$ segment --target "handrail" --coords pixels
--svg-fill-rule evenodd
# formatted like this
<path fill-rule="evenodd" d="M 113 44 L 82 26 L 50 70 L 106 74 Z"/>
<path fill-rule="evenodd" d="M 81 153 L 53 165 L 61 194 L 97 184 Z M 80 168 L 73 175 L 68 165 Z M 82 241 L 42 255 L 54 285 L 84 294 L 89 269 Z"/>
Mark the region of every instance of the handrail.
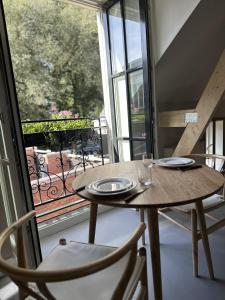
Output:
<path fill-rule="evenodd" d="M 4 165 L 10 165 L 10 163 L 8 159 L 1 159 L 0 157 L 0 163 L 2 163 Z"/>
<path fill-rule="evenodd" d="M 103 142 L 103 131 L 108 126 L 103 122 L 105 117 L 84 117 L 80 118 L 66 118 L 56 119 L 32 120 L 24 120 L 21 124 L 39 123 L 48 125 L 43 133 L 44 127 L 36 132 L 24 134 L 24 146 L 31 148 L 26 152 L 31 187 L 33 195 L 35 208 L 52 202 L 59 201 L 70 196 L 74 195 L 74 191 L 71 185 L 71 177 L 77 177 L 81 171 L 85 171 L 89 167 L 96 167 L 100 165 L 104 165 L 108 160 L 105 155 L 106 141 Z M 51 122 L 55 124 L 62 122 L 66 122 L 74 122 L 75 126 L 63 126 L 61 130 L 55 126 L 51 126 Z M 76 126 L 76 122 L 80 120 L 89 120 L 88 127 L 80 128 Z M 39 148 L 52 150 L 45 154 L 38 151 Z M 94 154 L 99 156 L 99 160 L 93 160 L 90 154 Z M 75 204 L 67 203 L 64 208 L 61 204 L 61 209 L 69 207 Z M 71 152 L 75 157 L 72 158 L 69 156 Z M 92 124 L 96 119 L 96 124 Z M 75 202 L 74 199 L 69 201 Z M 55 156 L 51 156 L 52 152 Z M 74 211 L 74 208 L 69 209 Z M 52 217 L 49 214 L 49 219 Z"/>
<path fill-rule="evenodd" d="M 66 118 L 54 119 L 50 119 L 34 120 L 22 120 L 21 123 L 35 123 L 50 122 L 67 121 L 71 121 L 88 120 L 98 120 L 104 117 L 80 117 L 78 118 Z"/>
<path fill-rule="evenodd" d="M 212 154 L 198 153 L 193 153 L 186 156 L 196 156 L 208 158 L 216 158 L 225 160 L 225 156 L 216 154 Z"/>

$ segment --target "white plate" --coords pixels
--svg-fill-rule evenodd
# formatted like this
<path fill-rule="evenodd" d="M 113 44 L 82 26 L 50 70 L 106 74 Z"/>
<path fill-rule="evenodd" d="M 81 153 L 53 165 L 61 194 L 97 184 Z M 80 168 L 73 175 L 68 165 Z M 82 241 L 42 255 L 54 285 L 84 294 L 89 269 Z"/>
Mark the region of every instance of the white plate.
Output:
<path fill-rule="evenodd" d="M 90 184 L 90 187 L 94 190 L 98 192 L 108 193 L 112 193 L 121 191 L 126 190 L 130 187 L 132 186 L 133 182 L 129 178 L 119 177 L 113 177 L 109 178 L 103 179 L 97 181 Z"/>
<path fill-rule="evenodd" d="M 89 184 L 86 188 L 87 191 L 92 194 L 97 195 L 105 196 L 112 195 L 117 195 L 129 192 L 137 186 L 136 182 L 134 181 L 127 182 L 125 186 L 121 185 L 121 187 L 116 180 L 114 179 L 116 178 L 110 178 L 106 180 L 106 179 L 100 181 L 100 180 L 96 183 Z M 96 191 L 96 186 L 99 189 L 97 190 Z M 104 185 L 104 189 L 103 187 Z"/>
<path fill-rule="evenodd" d="M 166 158 L 163 158 L 156 161 L 156 165 L 157 164 L 161 166 L 173 168 L 189 166 L 193 165 L 196 162 L 192 159 L 183 157 L 170 157 Z"/>

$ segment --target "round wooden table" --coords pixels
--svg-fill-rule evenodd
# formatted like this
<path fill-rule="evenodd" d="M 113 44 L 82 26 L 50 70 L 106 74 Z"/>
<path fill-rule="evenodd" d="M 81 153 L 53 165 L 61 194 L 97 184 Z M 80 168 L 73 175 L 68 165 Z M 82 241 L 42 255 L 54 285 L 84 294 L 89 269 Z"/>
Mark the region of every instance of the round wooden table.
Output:
<path fill-rule="evenodd" d="M 109 206 L 146 209 L 147 213 L 151 254 L 153 278 L 154 290 L 156 300 L 162 300 L 162 289 L 159 240 L 158 208 L 182 205 L 193 202 L 195 202 L 203 244 L 208 264 L 210 267 L 210 277 L 214 278 L 211 256 L 206 228 L 205 220 L 203 210 L 202 200 L 216 193 L 223 187 L 224 181 L 224 177 L 218 172 L 211 168 L 204 166 L 201 168 L 185 171 L 162 167 L 155 165 L 152 168 L 153 185 L 150 188 L 127 203 L 123 200 L 126 196 L 125 195 L 117 196 L 108 196 L 107 198 L 100 196 L 95 196 L 89 193 L 85 189 L 78 192 L 79 196 L 91 201 L 90 213 L 89 236 L 89 242 L 94 243 L 98 203 Z M 137 173 L 138 166 L 142 165 L 142 161 L 131 161 L 127 162 L 109 164 L 95 168 L 89 169 L 84 173 L 76 178 L 73 183 L 73 187 L 75 190 L 82 186 L 87 185 L 95 180 L 118 176 L 130 178 L 138 182 Z"/>

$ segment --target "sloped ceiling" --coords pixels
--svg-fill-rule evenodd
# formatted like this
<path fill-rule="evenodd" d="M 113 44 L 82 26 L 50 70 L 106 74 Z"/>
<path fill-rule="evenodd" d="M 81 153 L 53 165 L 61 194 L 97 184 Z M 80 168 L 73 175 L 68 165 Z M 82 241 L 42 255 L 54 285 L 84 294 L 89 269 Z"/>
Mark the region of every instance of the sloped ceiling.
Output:
<path fill-rule="evenodd" d="M 158 62 L 161 57 L 176 36 L 179 31 L 185 23 L 196 7 L 199 4 L 200 0 L 171 0 L 167 1 L 163 0 L 151 0 L 152 4 L 151 8 L 152 12 L 151 14 L 152 20 L 152 29 L 153 45 L 155 61 Z"/>
<path fill-rule="evenodd" d="M 186 109 L 195 107 L 221 54 L 225 47 L 225 0 L 205 0 L 200 2 L 198 6 L 184 25 L 169 47 L 159 61 L 156 67 L 156 89 L 158 106 L 161 111 L 167 110 Z"/>

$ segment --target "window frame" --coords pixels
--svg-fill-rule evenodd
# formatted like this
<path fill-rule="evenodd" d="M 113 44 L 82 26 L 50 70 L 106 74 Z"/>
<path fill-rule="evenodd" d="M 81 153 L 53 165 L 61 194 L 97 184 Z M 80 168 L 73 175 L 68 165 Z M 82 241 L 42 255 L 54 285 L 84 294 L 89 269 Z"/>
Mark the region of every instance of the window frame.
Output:
<path fill-rule="evenodd" d="M 134 148 L 133 143 L 137 141 L 145 141 L 147 155 L 154 152 L 153 129 L 153 103 L 152 98 L 151 69 L 150 48 L 149 23 L 148 4 L 147 0 L 141 1 L 139 0 L 140 16 L 141 36 L 142 46 L 141 44 L 142 52 L 142 66 L 131 68 L 129 68 L 127 51 L 125 15 L 125 0 L 110 0 L 104 4 L 103 10 L 104 28 L 107 38 L 107 56 L 109 57 L 108 62 L 108 75 L 110 90 L 110 102 L 113 124 L 112 123 L 113 133 L 112 133 L 114 144 L 114 151 L 115 161 L 119 161 L 118 148 L 118 141 L 129 141 L 130 145 L 130 156 L 132 161 L 135 155 L 133 152 Z M 139 70 L 143 70 L 143 87 L 144 95 L 145 119 L 145 137 L 133 137 L 132 134 L 131 106 L 131 95 L 129 85 L 129 75 Z M 125 67 L 124 71 L 114 74 L 112 72 L 112 66 L 110 37 L 109 20 L 109 9 L 117 3 L 120 3 L 123 31 L 124 55 Z M 117 130 L 115 106 L 115 97 L 114 93 L 113 80 L 124 75 L 125 78 L 127 93 L 128 124 L 129 128 L 129 136 L 125 137 L 118 137 Z"/>

